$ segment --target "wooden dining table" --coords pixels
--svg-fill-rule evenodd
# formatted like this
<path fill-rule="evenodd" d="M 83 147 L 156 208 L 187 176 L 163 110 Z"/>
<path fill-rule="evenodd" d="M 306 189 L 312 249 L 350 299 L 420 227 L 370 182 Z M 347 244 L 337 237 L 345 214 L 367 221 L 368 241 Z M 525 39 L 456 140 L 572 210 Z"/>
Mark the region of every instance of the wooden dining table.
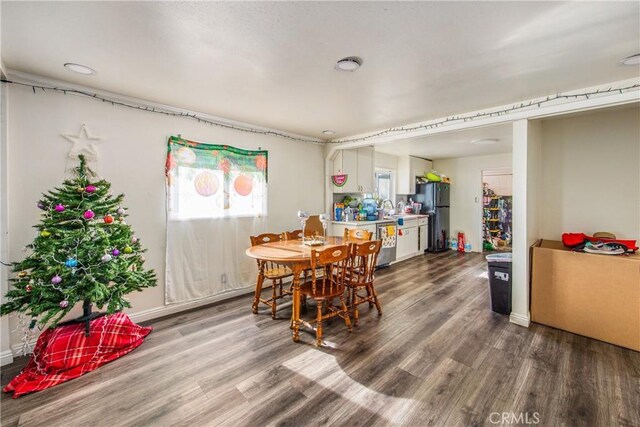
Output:
<path fill-rule="evenodd" d="M 309 246 L 302 243 L 302 240 L 285 240 L 267 243 L 250 247 L 246 250 L 246 254 L 250 257 L 263 261 L 271 261 L 288 267 L 293 271 L 292 296 L 292 318 L 291 324 L 293 332 L 293 341 L 298 343 L 300 326 L 302 322 L 300 318 L 300 308 L 301 304 L 300 291 L 300 277 L 304 270 L 311 268 L 311 250 L 323 250 L 332 247 L 342 245 L 346 242 L 342 237 L 329 236 L 325 238 L 325 243 L 321 245 Z M 265 279 L 261 271 L 258 275 L 258 281 L 262 282 Z M 256 289 L 261 289 L 261 286 L 257 286 Z"/>

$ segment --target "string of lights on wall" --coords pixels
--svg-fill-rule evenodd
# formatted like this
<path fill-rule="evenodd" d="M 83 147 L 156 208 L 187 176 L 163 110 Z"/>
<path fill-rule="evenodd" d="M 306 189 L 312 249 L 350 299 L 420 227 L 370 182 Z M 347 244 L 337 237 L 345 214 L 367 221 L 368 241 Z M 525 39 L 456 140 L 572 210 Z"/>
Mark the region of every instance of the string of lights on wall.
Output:
<path fill-rule="evenodd" d="M 410 126 L 393 127 L 360 137 L 334 140 L 325 142 L 341 144 L 345 143 L 364 142 L 390 134 L 410 133 L 415 131 L 432 129 L 456 122 L 466 122 L 484 118 L 507 115 L 511 113 L 532 108 L 538 108 L 558 100 L 583 99 L 619 92 L 620 94 L 640 88 L 640 83 L 617 88 L 599 89 L 588 92 L 565 94 L 560 93 L 535 100 L 515 104 L 505 108 L 465 115 L 451 116 L 438 121 L 418 124 Z M 160 108 L 137 105 L 121 101 L 97 94 L 76 89 L 46 86 L 17 82 L 5 79 L 0 79 L 2 83 L 31 87 L 35 94 L 36 90 L 49 91 L 66 94 L 71 93 L 119 106 L 174 117 L 181 117 L 191 119 L 204 124 L 242 132 L 273 136 L 279 137 L 295 141 L 309 143 L 323 143 L 316 139 L 293 136 L 285 133 L 272 130 L 265 130 L 238 126 L 218 121 L 188 112 L 172 111 Z"/>
<path fill-rule="evenodd" d="M 160 108 L 137 105 L 121 101 L 97 94 L 75 89 L 46 86 L 17 82 L 5 79 L 0 79 L 1 83 L 30 87 L 36 94 L 36 90 L 49 91 L 66 94 L 72 94 L 86 97 L 118 106 L 174 117 L 181 117 L 194 120 L 198 122 L 218 127 L 247 133 L 251 133 L 284 138 L 294 141 L 321 144 L 324 142 L 317 139 L 298 137 L 287 134 L 282 132 L 244 127 L 230 124 L 214 120 L 189 112 L 172 111 Z"/>
<path fill-rule="evenodd" d="M 532 101 L 515 104 L 510 107 L 501 109 L 466 115 L 452 116 L 446 118 L 438 121 L 410 126 L 394 127 L 387 129 L 361 137 L 344 139 L 340 139 L 330 142 L 335 143 L 349 143 L 366 141 L 390 134 L 397 133 L 410 133 L 419 130 L 424 130 L 436 128 L 454 122 L 465 122 L 483 118 L 506 115 L 510 113 L 531 108 L 538 108 L 558 100 L 580 99 L 581 98 L 588 99 L 591 97 L 600 96 L 618 92 L 621 94 L 639 88 L 640 84 L 635 84 L 619 88 L 598 89 L 594 91 L 588 92 L 569 94 L 558 94 Z"/>

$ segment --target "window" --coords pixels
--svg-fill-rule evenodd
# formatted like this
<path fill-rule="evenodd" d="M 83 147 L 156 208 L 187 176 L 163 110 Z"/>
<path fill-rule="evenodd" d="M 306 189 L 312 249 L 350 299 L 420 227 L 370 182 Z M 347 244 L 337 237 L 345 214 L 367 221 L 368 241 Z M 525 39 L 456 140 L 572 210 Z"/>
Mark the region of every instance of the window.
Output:
<path fill-rule="evenodd" d="M 205 218 L 248 217 L 267 216 L 267 151 L 250 151 L 224 145 L 215 145 L 192 142 L 175 137 L 170 137 L 166 165 L 169 219 L 181 220 Z"/>
<path fill-rule="evenodd" d="M 377 170 L 375 174 L 376 183 L 376 187 L 378 195 L 381 200 L 389 200 L 393 203 L 395 195 L 393 184 L 393 172 L 386 170 Z"/>

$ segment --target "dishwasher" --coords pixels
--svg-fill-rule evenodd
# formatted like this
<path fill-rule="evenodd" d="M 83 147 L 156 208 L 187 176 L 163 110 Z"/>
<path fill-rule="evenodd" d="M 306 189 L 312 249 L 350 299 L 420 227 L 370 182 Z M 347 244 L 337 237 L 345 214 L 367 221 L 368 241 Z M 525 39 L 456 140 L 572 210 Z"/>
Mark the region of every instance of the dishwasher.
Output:
<path fill-rule="evenodd" d="M 381 222 L 376 225 L 376 238 L 382 241 L 380 252 L 377 259 L 376 267 L 387 266 L 396 260 L 397 232 L 396 221 L 390 221 L 388 222 Z"/>

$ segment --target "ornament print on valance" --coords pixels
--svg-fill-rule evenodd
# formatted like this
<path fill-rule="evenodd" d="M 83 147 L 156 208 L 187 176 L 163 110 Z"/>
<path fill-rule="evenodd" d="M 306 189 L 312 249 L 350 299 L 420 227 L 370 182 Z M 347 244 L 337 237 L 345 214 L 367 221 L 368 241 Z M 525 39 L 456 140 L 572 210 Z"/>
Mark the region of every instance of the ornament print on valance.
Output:
<path fill-rule="evenodd" d="M 168 212 L 170 220 L 183 220 L 203 218 L 244 217 L 257 217 L 266 215 L 267 209 L 268 152 L 264 150 L 247 150 L 225 145 L 218 145 L 195 142 L 173 136 L 168 139 L 168 149 L 166 161 L 166 174 L 168 193 Z"/>

